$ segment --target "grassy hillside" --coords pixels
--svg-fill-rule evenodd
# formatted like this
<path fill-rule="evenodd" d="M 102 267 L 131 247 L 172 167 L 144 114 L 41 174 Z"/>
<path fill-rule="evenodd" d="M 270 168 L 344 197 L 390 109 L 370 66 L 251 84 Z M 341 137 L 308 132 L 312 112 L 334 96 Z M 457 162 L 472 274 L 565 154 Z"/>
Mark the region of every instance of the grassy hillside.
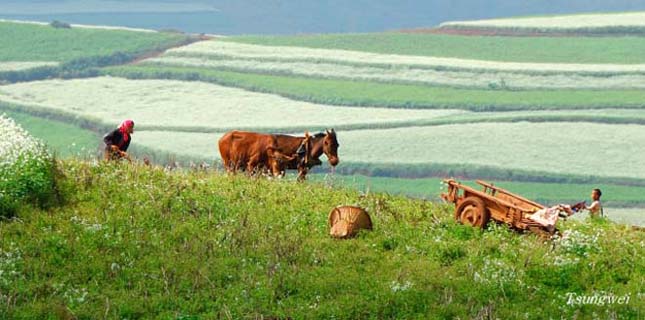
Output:
<path fill-rule="evenodd" d="M 46 212 L 23 206 L 16 221 L 0 221 L 1 290 L 0 309 L 3 318 L 118 318 L 281 317 L 304 318 L 474 318 L 483 314 L 495 318 L 598 316 L 631 319 L 642 316 L 643 274 L 642 233 L 604 221 L 568 222 L 560 227 L 567 233 L 566 239 L 544 242 L 532 235 L 520 235 L 498 225 L 485 232 L 454 223 L 450 206 L 438 206 L 427 202 L 371 193 L 366 195 L 319 185 L 224 176 L 208 172 L 167 173 L 157 168 L 64 162 L 60 187 L 68 203 Z M 368 208 L 375 224 L 375 231 L 362 233 L 356 240 L 340 241 L 329 238 L 326 224 L 328 211 L 339 204 L 357 204 Z M 572 292 L 578 295 L 592 295 L 601 292 L 632 296 L 629 304 L 596 305 L 567 305 L 567 294 Z"/>

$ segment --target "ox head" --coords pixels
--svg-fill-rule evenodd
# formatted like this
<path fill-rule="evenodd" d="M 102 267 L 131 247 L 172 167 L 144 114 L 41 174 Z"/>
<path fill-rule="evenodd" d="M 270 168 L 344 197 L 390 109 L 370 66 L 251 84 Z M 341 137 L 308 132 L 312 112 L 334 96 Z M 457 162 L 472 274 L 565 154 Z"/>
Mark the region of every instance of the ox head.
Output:
<path fill-rule="evenodd" d="M 335 167 L 339 163 L 339 159 L 337 151 L 339 146 L 334 129 L 332 127 L 331 131 L 326 129 L 325 135 L 323 141 L 323 152 L 327 157 L 330 165 Z"/>

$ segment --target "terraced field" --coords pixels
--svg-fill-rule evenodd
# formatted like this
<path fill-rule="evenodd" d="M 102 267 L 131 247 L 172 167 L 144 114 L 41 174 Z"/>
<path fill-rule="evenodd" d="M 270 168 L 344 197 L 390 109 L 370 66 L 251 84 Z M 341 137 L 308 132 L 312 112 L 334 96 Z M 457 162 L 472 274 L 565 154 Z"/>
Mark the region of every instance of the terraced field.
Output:
<path fill-rule="evenodd" d="M 262 62 L 282 61 L 291 62 L 307 62 L 322 63 L 326 62 L 344 65 L 399 66 L 411 68 L 451 70 L 465 70 L 500 71 L 530 73 L 571 73 L 594 74 L 641 73 L 645 70 L 645 65 L 641 64 L 607 63 L 549 63 L 496 61 L 441 57 L 433 56 L 420 56 L 393 54 L 385 54 L 346 50 L 340 50 L 305 48 L 285 46 L 253 45 L 216 40 L 199 42 L 186 46 L 169 50 L 165 55 L 181 57 L 232 58 L 243 60 L 258 60 Z"/>
<path fill-rule="evenodd" d="M 639 52 L 645 51 L 645 37 L 499 37 L 454 35 L 435 33 L 385 33 L 371 34 L 217 38 L 171 49 L 160 55 L 129 64 L 98 69 L 101 77 L 67 80 L 50 80 L 0 86 L 0 109 L 20 111 L 64 120 L 101 131 L 112 127 L 125 118 L 134 118 L 137 124 L 133 148 L 211 162 L 219 157 L 216 142 L 223 132 L 232 129 L 295 133 L 335 127 L 341 143 L 341 172 L 404 177 L 451 176 L 499 180 L 569 182 L 593 184 L 613 190 L 618 206 L 641 205 L 645 200 L 627 200 L 625 184 L 645 186 L 645 158 L 642 152 L 645 139 L 645 59 Z M 551 194 L 546 200 L 571 199 Z"/>
<path fill-rule="evenodd" d="M 307 128 L 372 128 L 407 125 L 465 112 L 461 110 L 399 110 L 383 108 L 361 108 L 337 107 L 296 101 L 269 94 L 258 93 L 206 83 L 165 80 L 130 80 L 119 78 L 101 77 L 88 79 L 66 80 L 52 80 L 15 84 L 0 87 L 0 102 L 12 103 L 39 110 L 48 109 L 52 112 L 84 117 L 104 125 L 115 125 L 127 117 L 137 119 L 137 127 L 143 129 L 160 129 L 184 131 L 224 131 L 236 128 L 262 130 L 303 130 Z"/>
<path fill-rule="evenodd" d="M 297 76 L 277 75 L 225 71 L 204 68 L 140 65 L 133 65 L 125 67 L 113 67 L 104 69 L 103 74 L 134 79 L 170 79 L 209 82 L 242 88 L 248 90 L 275 94 L 292 99 L 324 104 L 356 106 L 376 106 L 392 108 L 455 108 L 478 111 L 545 110 L 572 109 L 645 108 L 645 91 L 624 89 L 616 90 L 531 90 L 519 91 L 506 89 L 498 82 L 493 84 L 487 89 L 468 89 L 439 86 L 394 84 L 374 82 L 330 79 Z"/>
<path fill-rule="evenodd" d="M 641 74 L 594 75 L 576 74 L 554 74 L 534 75 L 507 71 L 503 72 L 483 73 L 476 70 L 467 71 L 427 69 L 393 65 L 383 68 L 368 66 L 356 66 L 319 62 L 289 62 L 277 61 L 269 62 L 253 59 L 246 60 L 242 59 L 198 57 L 169 56 L 147 60 L 147 64 L 155 66 L 195 67 L 265 74 L 293 75 L 297 76 L 364 81 L 374 81 L 392 83 L 437 85 L 472 88 L 538 89 L 626 89 L 645 88 L 645 75 Z"/>
<path fill-rule="evenodd" d="M 360 34 L 335 34 L 283 36 L 242 36 L 219 39 L 222 41 L 269 46 L 282 46 L 342 50 L 388 54 L 453 58 L 499 62 L 552 63 L 634 64 L 645 63 L 645 58 L 641 53 L 645 47 L 645 38 L 636 36 L 596 37 L 531 37 L 459 35 L 424 33 L 411 33 L 390 32 L 386 33 Z"/>

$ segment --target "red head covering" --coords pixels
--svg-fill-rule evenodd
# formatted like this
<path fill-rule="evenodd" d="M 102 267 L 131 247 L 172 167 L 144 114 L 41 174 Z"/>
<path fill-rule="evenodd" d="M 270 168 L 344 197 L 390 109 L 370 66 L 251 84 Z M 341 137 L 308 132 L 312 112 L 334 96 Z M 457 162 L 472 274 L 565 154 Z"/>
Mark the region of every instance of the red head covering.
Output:
<path fill-rule="evenodd" d="M 123 135 L 124 141 L 124 142 L 128 141 L 130 137 L 128 133 L 129 130 L 127 129 L 135 127 L 134 126 L 134 122 L 135 121 L 127 119 L 129 120 L 124 120 L 118 128 Z"/>

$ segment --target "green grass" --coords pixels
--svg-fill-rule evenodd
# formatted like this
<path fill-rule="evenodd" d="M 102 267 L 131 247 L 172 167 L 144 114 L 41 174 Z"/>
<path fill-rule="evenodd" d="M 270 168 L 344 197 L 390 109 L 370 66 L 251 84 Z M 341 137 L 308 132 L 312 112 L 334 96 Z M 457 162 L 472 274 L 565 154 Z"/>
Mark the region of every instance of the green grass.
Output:
<path fill-rule="evenodd" d="M 0 52 L 0 61 L 48 61 L 67 62 L 81 58 L 112 55 L 118 52 L 123 53 L 139 53 L 144 51 L 162 47 L 171 43 L 177 43 L 184 39 L 183 35 L 164 33 L 137 32 L 131 31 L 78 28 L 64 29 L 41 25 L 5 22 L 0 22 L 0 47 L 4 48 Z"/>
<path fill-rule="evenodd" d="M 356 192 L 319 185 L 222 176 L 211 172 L 167 173 L 157 168 L 85 164 L 64 162 L 61 188 L 69 201 L 65 205 L 47 212 L 23 207 L 16 221 L 0 221 L 0 266 L 2 270 L 0 314 L 9 319 L 48 318 L 265 318 L 269 317 L 314 318 L 475 318 L 484 311 L 494 318 L 552 317 L 589 317 L 606 314 L 627 319 L 642 316 L 643 270 L 645 263 L 642 246 L 643 234 L 603 220 L 577 222 L 571 221 L 561 226 L 569 235 L 569 240 L 544 242 L 531 235 L 520 235 L 498 225 L 485 232 L 453 222 L 452 207 L 380 194 L 361 195 Z M 328 238 L 327 213 L 339 204 L 358 204 L 368 209 L 376 228 L 346 242 Z M 566 292 L 591 295 L 599 291 L 632 296 L 630 304 L 567 306 Z"/>
<path fill-rule="evenodd" d="M 51 150 L 61 157 L 85 156 L 89 154 L 94 154 L 99 147 L 101 140 L 99 136 L 93 132 L 88 130 L 82 129 L 74 125 L 50 119 L 42 118 L 23 113 L 12 111 L 2 111 L 0 108 L 0 114 L 5 113 L 24 129 L 28 131 L 33 137 L 40 139 L 46 143 Z"/>
<path fill-rule="evenodd" d="M 315 79 L 311 78 L 252 74 L 196 68 L 174 67 L 128 66 L 119 66 L 102 69 L 102 74 L 137 79 L 169 79 L 203 81 L 244 88 L 249 90 L 276 94 L 293 99 L 328 104 L 359 106 L 375 106 L 409 108 L 457 108 L 476 111 L 540 110 L 575 109 L 632 108 L 645 108 L 645 90 L 563 90 L 549 91 L 545 90 L 515 91 L 468 89 L 463 89 L 414 85 L 403 85 L 356 81 Z"/>
<path fill-rule="evenodd" d="M 607 63 L 626 64 L 645 63 L 645 57 L 639 53 L 645 51 L 645 37 L 599 37 L 511 37 L 465 36 L 430 34 L 375 33 L 372 34 L 342 34 L 279 36 L 242 36 L 225 38 L 221 40 L 253 44 L 279 46 L 292 46 L 331 49 L 340 49 L 393 54 L 416 55 L 499 61 L 565 63 Z"/>

